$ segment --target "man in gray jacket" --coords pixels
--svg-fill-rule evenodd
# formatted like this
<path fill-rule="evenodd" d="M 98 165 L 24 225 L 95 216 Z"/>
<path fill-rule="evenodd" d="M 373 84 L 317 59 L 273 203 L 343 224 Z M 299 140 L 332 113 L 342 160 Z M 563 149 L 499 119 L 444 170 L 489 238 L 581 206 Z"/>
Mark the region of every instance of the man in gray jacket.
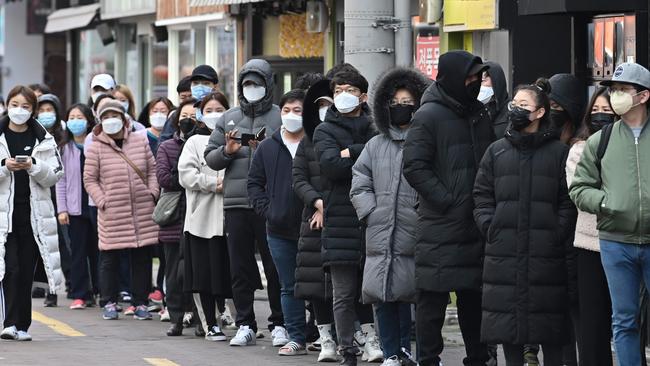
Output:
<path fill-rule="evenodd" d="M 263 289 L 255 257 L 255 242 L 261 255 L 268 284 L 268 293 L 271 309 L 270 324 L 274 345 L 281 346 L 289 342 L 282 315 L 278 275 L 269 252 L 266 237 L 265 219 L 254 212 L 248 198 L 247 187 L 248 174 L 255 148 L 265 136 L 271 136 L 282 124 L 280 110 L 272 101 L 274 87 L 272 67 L 265 60 L 253 59 L 245 64 L 240 72 L 238 82 L 238 92 L 239 106 L 232 108 L 223 114 L 217 122 L 205 152 L 205 159 L 209 167 L 215 170 L 225 169 L 224 190 L 225 229 L 227 236 L 234 303 L 237 311 L 236 323 L 240 328 L 237 334 L 230 342 L 230 346 L 243 346 L 255 344 L 255 335 L 257 328 L 253 306 L 255 289 Z"/>

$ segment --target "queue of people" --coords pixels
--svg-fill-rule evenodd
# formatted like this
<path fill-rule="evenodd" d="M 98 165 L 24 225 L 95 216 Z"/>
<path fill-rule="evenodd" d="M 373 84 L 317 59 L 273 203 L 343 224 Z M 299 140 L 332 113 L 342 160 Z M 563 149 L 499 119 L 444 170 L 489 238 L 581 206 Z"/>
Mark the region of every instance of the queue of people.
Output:
<path fill-rule="evenodd" d="M 453 295 L 466 350 L 465 365 L 497 365 L 496 346 L 502 345 L 507 366 L 539 365 L 538 352 L 543 352 L 543 365 L 613 365 L 612 339 L 619 366 L 640 366 L 639 288 L 650 281 L 647 246 L 650 242 L 650 178 L 645 160 L 650 150 L 647 128 L 650 72 L 639 64 L 625 63 L 585 101 L 580 80 L 567 73 L 516 87 L 510 99 L 503 69 L 462 50 L 442 54 L 435 82 L 411 68 L 387 69 L 371 88 L 360 70 L 349 64 L 337 65 L 325 75 L 307 75 L 274 105 L 274 73 L 267 61 L 250 59 L 239 72 L 236 107 L 219 90 L 219 77 L 212 67 L 202 64 L 178 84 L 179 106 L 162 97 L 150 100 L 138 116 L 131 90 L 104 73 L 92 78 L 90 101 L 65 108 L 45 86 L 15 86 L 6 98 L 6 113 L 0 120 L 0 187 L 7 203 L 0 206 L 0 260 L 2 339 L 28 341 L 30 337 L 32 283 L 46 282 L 46 306 L 57 306 L 57 294 L 66 292 L 75 311 L 99 304 L 106 321 L 130 314 L 137 320 L 150 320 L 155 312 L 171 323 L 166 336 L 179 336 L 193 324 L 195 336 L 239 347 L 252 346 L 263 336 L 254 311 L 255 291 L 263 288 L 257 256 L 266 277 L 270 312 L 267 329 L 280 356 L 296 356 L 318 351 L 318 362 L 381 362 L 385 365 L 442 365 L 444 315 Z M 158 277 L 152 281 L 153 257 L 159 258 Z M 315 319 L 316 332 L 310 332 L 309 319 Z"/>

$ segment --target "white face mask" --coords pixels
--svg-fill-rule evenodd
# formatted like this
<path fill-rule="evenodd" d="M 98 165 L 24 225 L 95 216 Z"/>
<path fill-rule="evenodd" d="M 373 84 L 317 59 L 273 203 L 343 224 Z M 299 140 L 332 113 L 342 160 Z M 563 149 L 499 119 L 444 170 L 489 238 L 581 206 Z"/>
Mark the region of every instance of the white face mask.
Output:
<path fill-rule="evenodd" d="M 130 106 L 129 101 L 124 101 L 119 103 L 123 104 L 122 105 L 124 109 L 125 113 L 128 113 L 129 107 Z"/>
<path fill-rule="evenodd" d="M 202 116 L 201 122 L 203 122 L 210 130 L 214 130 L 216 126 L 216 124 L 218 120 L 223 114 L 222 112 L 212 112 Z"/>
<path fill-rule="evenodd" d="M 123 120 L 120 118 L 114 117 L 112 118 L 108 118 L 104 120 L 101 121 L 102 128 L 104 132 L 110 135 L 112 135 L 118 133 L 122 130 L 123 126 Z"/>
<path fill-rule="evenodd" d="M 358 107 L 360 103 L 360 98 L 347 92 L 343 92 L 338 95 L 334 98 L 334 102 L 335 106 L 339 112 L 344 114 L 349 113 L 353 111 Z"/>
<path fill-rule="evenodd" d="M 329 108 L 328 106 L 324 106 L 319 108 L 319 117 L 320 121 L 325 121 L 325 116 L 326 118 L 327 111 Z"/>
<path fill-rule="evenodd" d="M 494 91 L 492 87 L 482 86 L 481 86 L 479 94 L 477 98 L 477 100 L 481 101 L 483 104 L 487 104 L 491 99 L 494 95 Z"/>
<path fill-rule="evenodd" d="M 250 85 L 248 86 L 243 87 L 243 94 L 247 101 L 252 103 L 261 100 L 266 94 L 266 88 L 262 86 Z"/>
<path fill-rule="evenodd" d="M 17 125 L 21 125 L 25 123 L 29 120 L 31 116 L 31 112 L 23 108 L 19 107 L 8 108 L 8 115 L 10 119 L 13 123 Z"/>
<path fill-rule="evenodd" d="M 293 133 L 297 132 L 303 128 L 302 116 L 296 114 L 292 112 L 281 116 L 282 120 L 282 124 L 286 131 Z"/>
<path fill-rule="evenodd" d="M 156 129 L 157 130 L 162 130 L 166 122 L 167 118 L 166 114 L 160 113 L 155 113 L 149 116 L 149 121 L 152 127 Z"/>

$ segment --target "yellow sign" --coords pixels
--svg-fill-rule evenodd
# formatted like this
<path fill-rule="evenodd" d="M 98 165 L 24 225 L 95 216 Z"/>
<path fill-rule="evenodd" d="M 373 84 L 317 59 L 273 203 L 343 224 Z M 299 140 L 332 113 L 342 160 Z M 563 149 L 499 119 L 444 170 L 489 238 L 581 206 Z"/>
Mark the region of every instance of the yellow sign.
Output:
<path fill-rule="evenodd" d="M 448 32 L 482 30 L 497 29 L 497 4 L 496 0 L 444 0 L 443 20 L 444 24 L 443 31 Z"/>

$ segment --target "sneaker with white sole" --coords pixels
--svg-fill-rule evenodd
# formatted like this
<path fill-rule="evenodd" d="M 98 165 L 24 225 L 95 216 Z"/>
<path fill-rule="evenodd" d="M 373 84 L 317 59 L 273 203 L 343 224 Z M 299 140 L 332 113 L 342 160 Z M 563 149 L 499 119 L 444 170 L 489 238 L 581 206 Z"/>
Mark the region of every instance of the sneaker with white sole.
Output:
<path fill-rule="evenodd" d="M 213 326 L 207 333 L 204 338 L 209 341 L 220 342 L 225 341 L 227 340 L 226 336 L 221 330 L 218 326 Z"/>
<path fill-rule="evenodd" d="M 4 328 L 2 332 L 0 334 L 0 339 L 9 340 L 16 340 L 18 337 L 18 331 L 16 327 L 14 326 L 9 326 L 11 327 Z"/>
<path fill-rule="evenodd" d="M 318 339 L 320 351 L 318 358 L 318 362 L 334 362 L 338 361 L 338 355 L 335 342 L 332 336 L 332 324 L 324 324 L 317 326 L 319 332 L 320 338 Z"/>
<path fill-rule="evenodd" d="M 32 341 L 32 337 L 28 332 L 19 330 L 17 333 L 17 338 L 14 340 L 21 341 Z"/>
<path fill-rule="evenodd" d="M 366 361 L 370 363 L 375 362 L 383 362 L 383 353 L 380 347 L 379 342 L 379 338 L 374 334 L 369 334 L 366 340 L 362 357 L 362 361 Z"/>
<path fill-rule="evenodd" d="M 229 314 L 225 313 L 222 313 L 220 317 L 223 329 L 234 330 L 238 329 L 235 323 L 235 322 Z"/>
<path fill-rule="evenodd" d="M 159 312 L 160 320 L 162 322 L 170 322 L 170 315 L 167 309 L 167 307 Z"/>
<path fill-rule="evenodd" d="M 321 349 L 321 338 L 318 338 L 318 339 L 307 346 L 307 350 L 310 351 L 319 352 Z"/>
<path fill-rule="evenodd" d="M 191 312 L 185 312 L 183 318 L 182 323 L 184 328 L 187 328 L 191 327 L 193 320 L 193 313 Z"/>
<path fill-rule="evenodd" d="M 272 345 L 275 347 L 280 347 L 284 346 L 290 342 L 289 337 L 289 335 L 287 331 L 284 327 L 280 326 L 275 326 L 271 333 L 272 341 Z"/>
<path fill-rule="evenodd" d="M 241 325 L 235 336 L 230 340 L 230 346 L 241 346 L 256 345 L 256 339 L 255 332 L 248 326 Z"/>
<path fill-rule="evenodd" d="M 396 355 L 390 357 L 383 362 L 381 366 L 401 366 L 401 362 L 398 356 Z"/>
<path fill-rule="evenodd" d="M 306 355 L 307 351 L 304 345 L 301 345 L 293 341 L 290 341 L 280 348 L 278 352 L 278 355 L 283 356 L 289 356 Z"/>

